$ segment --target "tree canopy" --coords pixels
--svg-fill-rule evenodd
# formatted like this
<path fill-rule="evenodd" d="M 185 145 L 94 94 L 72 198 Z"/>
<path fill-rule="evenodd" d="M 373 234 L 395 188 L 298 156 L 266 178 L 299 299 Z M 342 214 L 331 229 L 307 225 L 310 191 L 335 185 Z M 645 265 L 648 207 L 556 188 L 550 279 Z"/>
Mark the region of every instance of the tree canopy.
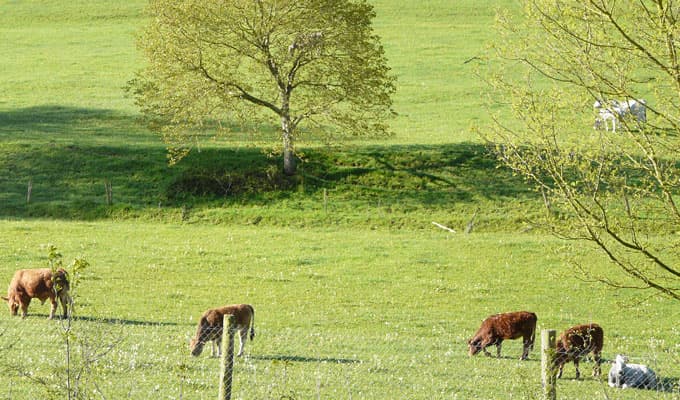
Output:
<path fill-rule="evenodd" d="M 680 301 L 680 270 L 678 256 L 680 213 L 677 204 L 680 181 L 678 158 L 680 147 L 680 7 L 677 1 L 659 0 L 616 1 L 612 0 L 524 0 L 522 13 L 503 12 L 498 15 L 500 39 L 495 45 L 485 76 L 489 79 L 493 105 L 506 104 L 511 112 L 494 114 L 495 125 L 482 134 L 494 146 L 500 161 L 530 181 L 543 196 L 547 211 L 545 218 L 534 223 L 570 241 L 575 252 L 584 241 L 595 245 L 614 267 L 604 274 L 596 274 L 582 261 L 574 262 L 584 278 L 597 280 L 612 286 L 645 289 Z M 646 99 L 647 122 L 643 123 L 630 115 L 616 115 L 620 128 L 615 132 L 592 128 L 598 115 L 593 105 L 633 100 Z"/>
<path fill-rule="evenodd" d="M 364 0 L 232 0 L 228 1 L 202 0 L 150 0 L 148 10 L 151 17 L 138 42 L 147 59 L 147 65 L 131 83 L 137 102 L 152 128 L 160 132 L 169 147 L 172 161 L 180 160 L 199 139 L 201 129 L 208 128 L 223 131 L 236 124 L 240 127 L 274 124 L 280 127 L 285 174 L 293 175 L 296 170 L 295 145 L 302 132 L 319 132 L 327 139 L 369 135 L 382 136 L 390 133 L 385 121 L 393 114 L 391 97 L 395 90 L 395 78 L 391 74 L 379 38 L 372 30 L 373 8 Z"/>

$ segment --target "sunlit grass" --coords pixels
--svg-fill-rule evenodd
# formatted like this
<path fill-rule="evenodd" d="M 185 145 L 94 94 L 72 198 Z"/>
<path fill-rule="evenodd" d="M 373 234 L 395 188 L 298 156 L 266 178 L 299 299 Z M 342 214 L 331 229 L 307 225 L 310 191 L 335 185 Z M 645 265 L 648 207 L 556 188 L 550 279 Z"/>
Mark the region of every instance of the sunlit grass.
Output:
<path fill-rule="evenodd" d="M 492 40 L 494 7 L 515 2 L 435 0 L 430 2 L 375 0 L 377 29 L 398 82 L 393 138 L 381 142 L 355 141 L 346 146 L 327 147 L 314 140 L 300 144 L 304 154 L 300 177 L 289 181 L 280 176 L 278 160 L 264 155 L 271 144 L 271 128 L 253 138 L 241 132 L 223 141 L 208 142 L 177 166 L 169 167 L 161 140 L 136 122 L 137 110 L 123 88 L 142 62 L 134 47 L 134 35 L 141 25 L 144 1 L 6 2 L 0 14 L 0 87 L 0 284 L 7 284 L 15 269 L 44 267 L 46 260 L 45 244 L 54 243 L 67 259 L 82 255 L 91 263 L 76 291 L 76 317 L 71 329 L 72 378 L 81 366 L 89 367 L 78 380 L 87 398 L 129 398 L 208 399 L 217 396 L 218 359 L 190 357 L 187 344 L 199 316 L 206 308 L 243 301 L 255 305 L 257 337 L 245 347 L 248 357 L 237 360 L 234 399 L 525 399 L 541 397 L 538 345 L 527 362 L 516 361 L 522 344 L 512 340 L 504 345 L 504 358 L 466 357 L 466 342 L 483 318 L 492 313 L 525 309 L 537 312 L 540 328 L 564 329 L 573 324 L 595 321 L 605 328 L 605 359 L 622 351 L 670 380 L 680 379 L 680 333 L 676 304 L 634 291 L 616 291 L 575 279 L 561 255 L 561 241 L 532 233 L 524 219 L 541 211 L 541 200 L 506 169 L 499 169 L 469 125 L 487 121 L 481 83 L 473 73 L 486 42 Z M 48 306 L 33 301 L 26 321 L 0 310 L 0 399 L 65 398 L 66 354 L 64 330 L 59 321 L 47 321 Z M 590 377 L 575 382 L 571 364 L 559 386 L 560 399 L 678 398 L 678 394 L 612 390 Z M 607 267 L 597 254 L 585 249 L 581 256 L 596 272 Z M 106 205 L 104 182 L 113 184 L 113 205 Z M 456 235 L 433 226 L 433 220 L 456 230 Z M 31 200 L 27 202 L 28 182 L 32 184 Z M 90 350 L 101 351 L 86 362 Z"/>
<path fill-rule="evenodd" d="M 236 361 L 235 398 L 355 398 L 392 399 L 469 398 L 492 399 L 508 393 L 521 398 L 540 392 L 540 369 L 538 345 L 527 362 L 517 361 L 522 345 L 516 341 L 505 342 L 502 359 L 467 356 L 466 343 L 484 317 L 495 312 L 525 309 L 538 313 L 539 328 L 560 330 L 577 323 L 596 321 L 605 328 L 605 358 L 610 359 L 619 351 L 651 365 L 665 378 L 677 378 L 679 332 L 672 303 L 653 298 L 638 303 L 635 292 L 609 290 L 565 276 L 557 240 L 528 234 L 452 234 L 435 230 L 427 232 L 389 232 L 384 230 L 306 229 L 131 223 L 18 222 L 5 221 L 0 236 L 0 246 L 13 251 L 0 253 L 1 275 L 7 280 L 16 267 L 39 267 L 46 261 L 40 244 L 57 241 L 66 259 L 80 254 L 92 264 L 84 274 L 77 292 L 76 320 L 73 326 L 76 366 L 81 346 L 120 342 L 94 365 L 96 373 L 91 378 L 109 398 L 161 396 L 168 398 L 213 398 L 217 390 L 218 359 L 190 357 L 187 344 L 201 311 L 221 304 L 248 302 L 256 307 L 256 339 L 245 346 L 248 357 Z M 64 374 L 64 341 L 59 321 L 46 321 L 47 307 L 32 303 L 28 318 L 23 321 L 1 312 L 4 369 L 10 365 L 47 381 L 54 371 Z M 571 364 L 559 386 L 564 398 L 584 399 L 601 397 L 605 387 L 589 378 L 574 382 Z M 46 388 L 18 374 L 4 374 L 2 387 L 13 387 L 14 398 L 25 398 L 16 393 L 43 393 Z M 598 258 L 588 254 L 594 269 L 605 268 Z M 613 398 L 637 398 L 619 391 L 608 394 Z M 654 397 L 674 399 L 672 392 Z"/>

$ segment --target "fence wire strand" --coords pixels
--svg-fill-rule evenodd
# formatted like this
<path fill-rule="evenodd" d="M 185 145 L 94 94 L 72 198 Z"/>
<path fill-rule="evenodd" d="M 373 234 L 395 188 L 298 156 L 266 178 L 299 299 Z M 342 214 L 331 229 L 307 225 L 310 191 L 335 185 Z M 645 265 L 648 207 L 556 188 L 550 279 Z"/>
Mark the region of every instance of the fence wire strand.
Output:
<path fill-rule="evenodd" d="M 525 362 L 517 360 L 522 351 L 521 341 L 508 341 L 504 343 L 501 357 L 468 356 L 466 338 L 452 324 L 435 323 L 426 335 L 414 328 L 428 322 L 417 318 L 405 324 L 391 324 L 380 333 L 356 332 L 341 325 L 327 324 L 312 330 L 264 322 L 260 317 L 254 341 L 247 334 L 243 356 L 234 358 L 232 399 L 386 399 L 456 399 L 541 398 L 539 345 L 535 347 Z M 0 316 L 0 398 L 17 399 L 63 399 L 68 389 L 73 399 L 112 398 L 215 399 L 219 385 L 220 358 L 211 354 L 211 343 L 207 342 L 200 356 L 192 356 L 189 343 L 196 333 L 196 325 L 186 322 L 149 323 L 132 319 L 99 319 L 79 317 L 72 321 L 68 349 L 61 325 L 39 314 L 24 319 Z M 581 384 L 575 384 L 573 363 L 566 365 L 563 378 L 557 380 L 557 399 L 680 399 L 678 372 L 671 367 L 680 360 L 680 351 L 672 347 L 626 349 L 628 367 L 643 365 L 654 372 L 654 382 L 625 371 L 618 381 L 621 387 L 610 386 L 610 371 L 617 354 L 605 347 L 601 378 L 591 378 L 592 361 L 584 360 L 581 364 Z M 240 334 L 235 332 L 235 353 L 240 347 Z M 70 390 L 66 387 L 66 372 L 71 376 Z M 70 356 L 70 371 L 66 371 L 67 351 Z M 214 339 L 216 331 L 203 339 Z"/>

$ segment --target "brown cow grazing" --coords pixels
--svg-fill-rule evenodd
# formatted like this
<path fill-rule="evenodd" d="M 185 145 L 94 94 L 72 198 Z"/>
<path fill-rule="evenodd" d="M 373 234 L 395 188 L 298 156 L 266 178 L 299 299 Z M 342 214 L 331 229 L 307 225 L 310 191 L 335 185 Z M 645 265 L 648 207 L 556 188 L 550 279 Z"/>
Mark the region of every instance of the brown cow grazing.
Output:
<path fill-rule="evenodd" d="M 526 360 L 529 352 L 533 347 L 537 318 L 535 313 L 524 311 L 503 313 L 490 316 L 484 320 L 473 338 L 468 341 L 469 351 L 469 355 L 473 356 L 482 350 L 486 356 L 492 356 L 485 348 L 495 344 L 497 348 L 497 357 L 501 357 L 501 345 L 503 340 L 508 339 L 512 339 L 523 338 L 523 352 L 519 360 Z"/>
<path fill-rule="evenodd" d="M 254 309 L 251 305 L 245 304 L 236 304 L 208 310 L 200 317 L 195 337 L 191 339 L 190 346 L 191 353 L 194 357 L 200 355 L 206 342 L 212 341 L 211 355 L 215 357 L 215 342 L 217 342 L 217 356 L 221 356 L 221 347 L 223 328 L 223 316 L 229 314 L 234 315 L 235 321 L 235 328 L 240 334 L 240 348 L 237 356 L 242 356 L 248 332 L 248 328 L 250 328 L 250 340 L 252 341 L 255 335 L 254 326 Z"/>
<path fill-rule="evenodd" d="M 41 269 L 27 269 L 17 270 L 14 275 L 9 286 L 7 297 L 2 297 L 3 300 L 7 301 L 11 315 L 16 316 L 20 307 L 24 319 L 27 315 L 27 310 L 32 298 L 36 298 L 40 300 L 42 304 L 50 298 L 51 308 L 49 319 L 53 318 L 55 314 L 57 306 L 57 297 L 60 301 L 63 309 L 63 317 L 67 318 L 67 305 L 71 304 L 72 300 L 69 293 L 70 287 L 67 272 L 63 269 L 59 269 L 53 274 L 52 270 L 48 268 Z"/>
<path fill-rule="evenodd" d="M 563 332 L 559 337 L 556 344 L 555 367 L 558 368 L 558 379 L 562 376 L 564 364 L 573 360 L 576 370 L 576 379 L 580 378 L 579 363 L 580 359 L 592 351 L 595 364 L 593 371 L 593 376 L 599 376 L 601 372 L 600 366 L 601 360 L 601 353 L 603 346 L 603 329 L 595 323 L 573 326 Z"/>

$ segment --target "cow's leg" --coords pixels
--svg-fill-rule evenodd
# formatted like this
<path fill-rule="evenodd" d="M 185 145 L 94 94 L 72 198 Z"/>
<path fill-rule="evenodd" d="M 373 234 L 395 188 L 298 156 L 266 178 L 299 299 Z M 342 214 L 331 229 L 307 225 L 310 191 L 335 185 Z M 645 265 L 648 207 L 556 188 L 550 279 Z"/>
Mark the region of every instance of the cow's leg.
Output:
<path fill-rule="evenodd" d="M 558 379 L 562 377 L 563 372 L 563 368 L 564 364 L 560 364 L 558 368 L 558 372 L 556 378 Z"/>
<path fill-rule="evenodd" d="M 240 330 L 240 344 L 239 351 L 237 355 L 238 357 L 242 356 L 245 344 L 245 342 L 247 339 L 247 328 Z"/>
<path fill-rule="evenodd" d="M 576 372 L 576 379 L 579 379 L 580 377 L 579 362 L 579 358 L 577 355 L 574 359 L 574 364 Z"/>
<path fill-rule="evenodd" d="M 494 344 L 487 339 L 484 339 L 479 345 L 484 353 L 485 356 L 490 357 L 491 357 L 491 354 L 486 348 Z"/>
<path fill-rule="evenodd" d="M 67 309 L 70 304 L 71 300 L 69 295 L 67 294 L 61 294 L 59 298 L 62 308 L 63 313 L 63 317 L 65 320 L 68 316 Z"/>
<path fill-rule="evenodd" d="M 520 358 L 520 360 L 525 360 L 528 358 L 528 354 L 532 345 L 531 338 L 532 337 L 523 337 L 523 352 Z"/>
<path fill-rule="evenodd" d="M 55 296 L 54 298 L 50 298 L 51 307 L 50 312 L 48 319 L 53 319 L 56 312 L 57 306 L 57 300 Z"/>
<path fill-rule="evenodd" d="M 488 342 L 487 340 L 483 340 L 480 345 L 483 352 L 484 352 L 485 356 L 490 356 L 492 355 L 488 352 L 487 347 L 491 345 L 493 343 Z"/>
<path fill-rule="evenodd" d="M 599 352 L 594 352 L 593 355 L 594 360 L 595 364 L 593 368 L 593 376 L 600 376 L 601 372 L 601 365 L 600 367 L 601 361 L 601 353 Z"/>
<path fill-rule="evenodd" d="M 501 352 L 502 340 L 498 340 L 496 344 L 497 352 L 497 358 L 500 358 L 501 356 Z"/>
<path fill-rule="evenodd" d="M 490 354 L 486 348 L 483 348 L 483 353 L 484 351 L 485 356 L 490 356 L 488 357 L 492 356 L 491 353 Z"/>
<path fill-rule="evenodd" d="M 27 311 L 30 304 L 31 300 L 30 298 L 24 298 L 20 299 L 20 305 L 22 318 L 26 318 L 27 316 Z"/>

